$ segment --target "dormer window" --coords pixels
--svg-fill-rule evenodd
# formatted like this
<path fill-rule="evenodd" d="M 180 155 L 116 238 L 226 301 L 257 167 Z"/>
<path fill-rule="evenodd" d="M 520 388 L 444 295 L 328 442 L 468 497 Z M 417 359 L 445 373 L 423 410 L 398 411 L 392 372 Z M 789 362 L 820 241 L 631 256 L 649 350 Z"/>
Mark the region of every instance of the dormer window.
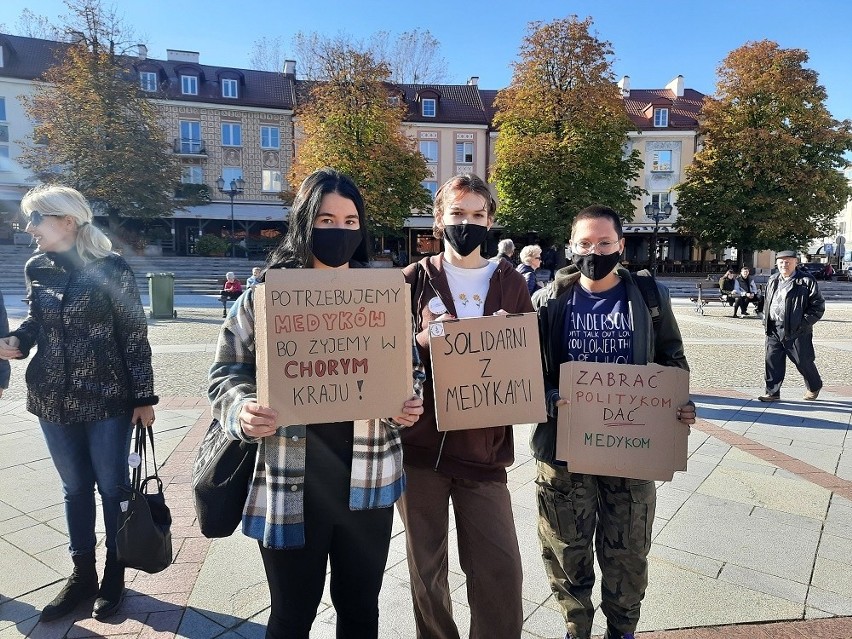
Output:
<path fill-rule="evenodd" d="M 198 76 L 181 75 L 181 93 L 184 95 L 198 95 Z"/>
<path fill-rule="evenodd" d="M 400 105 L 400 100 L 399 96 L 395 95 L 392 95 L 387 97 L 387 102 L 389 106 L 396 107 Z"/>
<path fill-rule="evenodd" d="M 654 108 L 653 114 L 654 118 L 654 127 L 667 127 L 669 119 L 669 108 Z"/>
<path fill-rule="evenodd" d="M 423 98 L 421 103 L 422 115 L 424 117 L 436 117 L 436 99 L 432 98 Z"/>
<path fill-rule="evenodd" d="M 157 83 L 157 76 L 156 72 L 144 71 L 139 72 L 140 87 L 143 91 L 150 92 L 156 92 L 158 88 Z"/>
<path fill-rule="evenodd" d="M 221 80 L 222 93 L 222 97 L 227 98 L 238 98 L 238 80 L 226 78 Z"/>
<path fill-rule="evenodd" d="M 4 65 L 4 46 L 0 44 L 0 67 L 1 69 Z"/>

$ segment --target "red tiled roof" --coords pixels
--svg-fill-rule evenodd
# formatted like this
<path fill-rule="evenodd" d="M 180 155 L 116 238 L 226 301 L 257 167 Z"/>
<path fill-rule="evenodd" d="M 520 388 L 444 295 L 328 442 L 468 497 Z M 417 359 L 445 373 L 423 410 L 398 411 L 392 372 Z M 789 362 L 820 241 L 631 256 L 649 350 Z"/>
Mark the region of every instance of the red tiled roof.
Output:
<path fill-rule="evenodd" d="M 482 92 L 476 85 L 399 84 L 395 85 L 402 91 L 408 108 L 408 114 L 405 121 L 423 123 L 448 123 L 489 125 L 491 120 L 490 115 L 487 111 L 480 96 Z M 420 93 L 431 90 L 438 94 L 436 117 L 423 117 L 421 113 L 421 105 L 417 98 Z"/>
<path fill-rule="evenodd" d="M 652 119 L 644 111 L 649 104 L 664 104 L 670 109 L 668 129 L 694 129 L 698 127 L 698 123 L 705 95 L 693 89 L 684 89 L 683 97 L 677 97 L 670 89 L 631 89 L 629 95 L 623 99 L 628 116 L 640 130 L 660 130 L 660 127 L 654 127 Z"/>

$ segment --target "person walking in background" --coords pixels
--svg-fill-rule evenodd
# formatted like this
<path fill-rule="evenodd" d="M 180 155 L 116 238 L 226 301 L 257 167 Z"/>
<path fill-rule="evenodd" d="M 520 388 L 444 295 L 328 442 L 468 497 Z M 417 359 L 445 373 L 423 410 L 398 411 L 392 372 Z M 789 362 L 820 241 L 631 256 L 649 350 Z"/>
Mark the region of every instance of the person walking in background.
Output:
<path fill-rule="evenodd" d="M 548 421 L 535 426 L 530 440 L 538 468 L 537 491 L 541 553 L 550 584 L 565 619 L 568 639 L 590 639 L 595 608 L 591 598 L 595 580 L 593 543 L 602 575 L 600 607 L 606 618 L 605 639 L 633 639 L 648 581 L 648 561 L 656 501 L 656 487 L 653 481 L 575 473 L 555 457 L 557 409 L 570 410 L 569 399 L 559 398 L 560 364 L 570 361 L 605 362 L 643 365 L 651 363 L 688 369 L 680 332 L 673 313 L 668 290 L 656 282 L 661 322 L 657 328 L 635 278 L 619 264 L 624 242 L 621 222 L 616 212 L 605 206 L 591 206 L 577 213 L 571 229 L 572 265 L 558 271 L 553 282 L 533 296 L 533 304 L 538 308 L 541 345 L 543 355 Z M 687 427 L 695 421 L 695 405 L 691 402 L 676 409 L 677 419 Z M 608 327 L 620 327 L 618 340 Z"/>
<path fill-rule="evenodd" d="M 816 280 L 808 272 L 797 268 L 798 262 L 796 251 L 789 250 L 776 253 L 776 264 L 778 271 L 770 277 L 766 289 L 764 324 L 766 337 L 765 370 L 765 393 L 759 397 L 760 402 L 780 401 L 780 390 L 786 374 L 786 359 L 790 359 L 804 379 L 806 390 L 803 399 L 812 401 L 817 399 L 823 384 L 815 363 L 815 353 L 813 345 L 813 325 L 822 318 L 825 311 L 825 303 Z"/>
<path fill-rule="evenodd" d="M 428 370 L 424 393 L 426 411 L 418 424 L 402 433 L 408 488 L 397 506 L 405 526 L 408 563 L 418 639 L 458 639 L 459 633 L 453 618 L 448 573 L 449 505 L 453 506 L 460 564 L 467 578 L 467 596 L 471 614 L 470 635 L 471 639 L 519 639 L 523 617 L 521 595 L 522 569 L 505 469 L 514 462 L 512 425 L 440 433 L 437 429 L 431 374 Z M 411 285 L 417 344 L 422 362 L 430 362 L 429 323 L 433 321 L 533 311 L 526 283 L 507 260 L 486 260 L 479 251 L 494 220 L 496 205 L 485 182 L 475 175 L 457 175 L 444 183 L 435 195 L 433 235 L 443 241 L 444 251 L 404 268 L 406 282 Z"/>
<path fill-rule="evenodd" d="M 220 301 L 223 305 L 223 319 L 226 315 L 227 311 L 227 301 L 232 301 L 237 299 L 242 293 L 242 286 L 240 282 L 236 277 L 234 272 L 228 272 L 219 298 Z"/>
<path fill-rule="evenodd" d="M 734 279 L 734 293 L 737 298 L 734 310 L 734 317 L 737 317 L 737 310 L 741 311 L 741 316 L 745 316 L 749 315 L 747 309 L 749 303 L 753 303 L 755 307 L 755 311 L 759 316 L 763 310 L 763 298 L 759 293 L 757 285 L 753 277 L 750 276 L 750 270 L 748 266 L 743 266 L 738 277 Z"/>
<path fill-rule="evenodd" d="M 134 274 L 123 258 L 112 252 L 110 240 L 92 223 L 92 211 L 86 199 L 76 190 L 61 186 L 40 186 L 26 194 L 20 206 L 28 221 L 26 230 L 34 236 L 38 250 L 25 266 L 29 311 L 19 328 L 0 341 L 0 359 L 25 358 L 35 345 L 38 350 L 27 368 L 27 410 L 38 417 L 51 457 L 61 479 L 74 571 L 58 595 L 42 609 L 40 621 L 50 621 L 71 612 L 78 604 L 96 595 L 92 616 L 101 619 L 118 611 L 124 592 L 124 569 L 116 555 L 116 533 L 122 487 L 129 486 L 128 457 L 133 424 L 140 422 L 149 429 L 155 420 L 153 374 L 146 320 Z M 101 497 L 105 530 L 106 562 L 100 588 L 96 571 L 95 484 Z"/>
<path fill-rule="evenodd" d="M 261 267 L 253 267 L 251 276 L 247 279 L 246 286 L 248 288 L 254 287 L 260 281 L 261 271 Z"/>
<path fill-rule="evenodd" d="M 514 242 L 509 238 L 498 241 L 498 254 L 490 259 L 491 262 L 498 263 L 502 259 L 507 260 L 510 264 L 514 264 L 513 259 L 515 248 Z"/>
<path fill-rule="evenodd" d="M 257 540 L 270 591 L 271 609 L 266 632 L 267 639 L 307 639 L 321 600 L 329 561 L 331 565 L 331 597 L 337 617 L 337 638 L 374 639 L 378 636 L 378 599 L 388 555 L 393 519 L 392 506 L 405 487 L 399 429 L 413 425 L 423 411 L 423 400 L 417 396 L 401 405 L 399 416 L 389 419 L 279 427 L 276 411 L 257 403 L 254 297 L 257 288 L 249 288 L 221 327 L 215 359 L 210 371 L 209 394 L 213 413 L 231 439 L 259 443 L 257 462 L 242 520 L 242 533 Z M 328 167 L 309 175 L 299 187 L 290 213 L 288 233 L 268 259 L 267 269 L 290 268 L 338 269 L 365 268 L 369 264 L 367 223 L 362 196 L 350 178 Z M 419 394 L 423 368 L 414 357 L 414 389 Z"/>
<path fill-rule="evenodd" d="M 541 255 L 542 251 L 541 247 L 537 245 L 527 245 L 520 251 L 520 259 L 521 263 L 515 268 L 525 279 L 530 295 L 531 295 L 540 287 L 537 280 L 536 271 L 541 265 L 542 261 Z"/>
<path fill-rule="evenodd" d="M 0 398 L 2 398 L 4 390 L 9 387 L 11 371 L 11 367 L 8 359 L 2 358 L 0 361 Z M 4 338 L 8 336 L 9 332 L 9 324 L 2 291 L 0 291 L 0 338 Z"/>

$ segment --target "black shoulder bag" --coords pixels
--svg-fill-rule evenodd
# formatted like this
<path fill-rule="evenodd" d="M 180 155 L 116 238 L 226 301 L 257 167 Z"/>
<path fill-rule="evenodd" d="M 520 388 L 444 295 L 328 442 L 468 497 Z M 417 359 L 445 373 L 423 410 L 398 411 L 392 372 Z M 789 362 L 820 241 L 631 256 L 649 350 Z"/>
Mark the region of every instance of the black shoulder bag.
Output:
<path fill-rule="evenodd" d="M 125 566 L 153 574 L 162 571 L 171 564 L 173 555 L 170 528 L 172 519 L 164 497 L 162 480 L 158 477 L 154 446 L 154 437 L 152 429 L 143 427 L 140 420 L 135 427 L 134 463 L 130 487 L 120 486 L 125 495 L 120 504 L 116 544 L 118 558 Z M 148 476 L 147 448 L 145 430 L 149 434 L 153 465 L 153 475 Z M 156 486 L 156 491 L 149 492 L 149 485 Z"/>

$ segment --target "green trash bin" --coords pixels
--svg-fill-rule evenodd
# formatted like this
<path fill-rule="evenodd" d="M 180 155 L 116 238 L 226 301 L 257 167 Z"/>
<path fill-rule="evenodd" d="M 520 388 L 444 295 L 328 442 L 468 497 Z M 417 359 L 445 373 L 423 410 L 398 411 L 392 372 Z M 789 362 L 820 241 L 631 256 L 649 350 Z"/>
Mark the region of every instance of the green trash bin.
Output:
<path fill-rule="evenodd" d="M 149 288 L 150 310 L 150 317 L 155 318 L 176 318 L 177 314 L 174 308 L 174 273 L 152 273 L 148 272 L 147 276 Z"/>

